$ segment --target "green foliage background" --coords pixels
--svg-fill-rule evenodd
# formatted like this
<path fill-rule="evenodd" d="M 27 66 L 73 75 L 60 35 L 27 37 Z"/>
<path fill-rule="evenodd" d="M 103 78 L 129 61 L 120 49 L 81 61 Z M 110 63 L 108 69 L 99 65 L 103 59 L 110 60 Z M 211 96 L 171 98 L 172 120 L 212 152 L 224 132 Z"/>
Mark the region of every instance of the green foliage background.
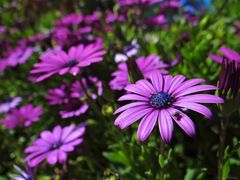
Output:
<path fill-rule="evenodd" d="M 119 179 L 159 179 L 163 177 L 167 179 L 215 179 L 217 170 L 217 159 L 219 130 L 218 126 L 221 119 L 219 108 L 212 106 L 214 117 L 211 121 L 196 113 L 188 112 L 190 116 L 196 125 L 197 135 L 192 139 L 188 137 L 176 126 L 175 127 L 173 143 L 162 145 L 157 126 L 148 140 L 142 143 L 137 140 L 136 132 L 138 123 L 123 131 L 113 125 L 114 119 L 113 112 L 119 105 L 116 100 L 123 92 L 112 92 L 107 86 L 111 76 L 111 72 L 117 68 L 114 62 L 114 52 L 109 48 L 113 44 L 121 48 L 135 38 L 139 41 L 141 48 L 139 55 L 147 55 L 154 52 L 166 60 L 174 59 L 177 53 L 181 53 L 183 62 L 169 70 L 172 75 L 182 74 L 189 78 L 204 78 L 207 83 L 216 85 L 219 77 L 220 66 L 207 57 L 209 53 L 217 53 L 218 48 L 224 45 L 239 52 L 240 42 L 233 25 L 239 18 L 240 2 L 236 0 L 228 0 L 224 8 L 220 10 L 224 0 L 213 1 L 214 12 L 207 13 L 200 17 L 200 23 L 195 26 L 188 23 L 181 16 L 182 12 L 178 12 L 179 19 L 172 22 L 169 29 L 164 29 L 160 27 L 146 28 L 131 26 L 129 22 L 113 25 L 113 32 L 109 33 L 95 31 L 94 33 L 104 39 L 105 49 L 109 51 L 105 56 L 104 61 L 90 68 L 90 74 L 97 76 L 104 81 L 104 93 L 94 104 L 101 112 L 101 116 L 97 115 L 96 110 L 92 107 L 84 116 L 62 120 L 58 113 L 59 109 L 48 105 L 44 97 L 48 88 L 57 87 L 63 82 L 70 82 L 75 79 L 70 76 L 64 76 L 51 78 L 41 83 L 33 84 L 28 79 L 29 72 L 38 60 L 39 52 L 33 55 L 27 63 L 15 68 L 10 68 L 0 75 L 0 98 L 3 99 L 16 96 L 24 97 L 23 105 L 31 102 L 36 105 L 41 104 L 44 108 L 44 113 L 40 121 L 27 128 L 17 128 L 10 130 L 0 126 L 0 179 L 8 179 L 13 171 L 13 164 L 24 165 L 23 160 L 25 156 L 23 152 L 24 148 L 31 144 L 34 139 L 38 137 L 42 130 L 51 129 L 57 124 L 66 125 L 73 123 L 77 124 L 85 121 L 89 123 L 84 140 L 84 144 L 69 155 L 68 170 L 62 179 Z M 19 23 L 23 24 L 23 28 L 7 36 L 1 36 L 0 40 L 7 40 L 14 44 L 20 39 L 33 35 L 39 32 L 45 32 L 53 26 L 55 20 L 64 15 L 60 10 L 64 10 L 66 14 L 74 11 L 90 14 L 101 1 L 75 1 L 41 0 L 37 1 L 25 0 L 16 1 L 2 0 L 0 4 L 0 21 L 2 25 L 10 28 Z M 223 178 L 240 178 L 240 133 L 240 107 L 231 116 L 227 137 L 227 148 L 225 149 L 224 170 Z M 37 179 L 45 180 L 50 179 L 60 179 L 61 165 L 53 166 L 42 164 L 36 172 Z M 114 3 L 110 0 L 103 1 L 104 8 L 112 8 Z M 189 32 L 189 41 L 184 41 L 181 37 L 184 32 Z M 146 35 L 151 38 L 146 40 Z"/>

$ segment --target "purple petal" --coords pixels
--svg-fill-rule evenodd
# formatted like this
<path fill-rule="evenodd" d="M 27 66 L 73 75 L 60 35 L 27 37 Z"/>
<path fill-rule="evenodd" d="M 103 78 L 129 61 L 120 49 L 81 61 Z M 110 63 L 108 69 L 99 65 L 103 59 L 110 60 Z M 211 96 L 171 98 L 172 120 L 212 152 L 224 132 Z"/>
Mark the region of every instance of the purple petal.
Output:
<path fill-rule="evenodd" d="M 212 90 L 216 90 L 216 86 L 208 85 L 196 85 L 198 86 L 194 86 L 184 90 L 180 92 L 175 95 L 175 98 L 186 95 L 193 93 L 199 92 L 201 91 Z"/>
<path fill-rule="evenodd" d="M 170 108 L 169 111 L 171 113 L 172 119 L 174 119 L 177 124 L 184 130 L 187 135 L 191 136 L 191 137 L 195 135 L 195 126 L 191 119 L 185 114 L 180 111 L 176 110 L 177 109 Z"/>
<path fill-rule="evenodd" d="M 159 114 L 158 120 L 158 124 L 159 130 L 161 137 L 164 142 L 169 143 L 171 140 L 172 138 L 173 128 L 174 130 L 172 118 L 171 117 L 167 110 L 163 109 L 162 109 Z"/>
<path fill-rule="evenodd" d="M 49 131 L 43 131 L 41 134 L 41 138 L 47 142 L 48 142 L 52 144 L 53 144 L 57 141 L 56 140 L 53 134 Z"/>
<path fill-rule="evenodd" d="M 61 136 L 62 132 L 62 130 L 61 125 L 60 127 L 59 125 L 55 127 L 53 131 L 53 134 L 56 140 L 56 141 L 60 141 Z"/>
<path fill-rule="evenodd" d="M 190 95 L 182 97 L 177 100 L 177 102 L 181 102 L 182 103 L 186 102 L 201 103 L 224 103 L 224 100 L 221 98 L 217 96 L 208 94 L 193 94 L 195 95 Z"/>
<path fill-rule="evenodd" d="M 146 97 L 140 96 L 141 95 L 131 94 L 127 94 L 122 96 L 117 100 L 120 101 L 131 100 L 144 101 L 148 101 L 150 100 Z"/>
<path fill-rule="evenodd" d="M 156 91 L 157 92 L 161 92 L 163 89 L 163 76 L 159 73 L 152 73 L 151 75 L 151 79 L 150 77 L 153 86 Z"/>
<path fill-rule="evenodd" d="M 176 102 L 172 104 L 175 106 L 186 108 L 197 112 L 205 116 L 210 119 L 212 117 L 212 113 L 207 107 L 200 104 L 187 102 L 182 103 Z"/>
<path fill-rule="evenodd" d="M 47 155 L 45 154 L 43 154 L 39 156 L 28 162 L 28 165 L 31 167 L 35 167 L 36 166 L 45 159 Z"/>
<path fill-rule="evenodd" d="M 174 95 L 182 91 L 183 90 L 184 90 L 188 88 L 196 85 L 200 83 L 204 82 L 204 80 L 199 78 L 194 78 L 196 79 L 191 79 L 184 82 L 174 91 L 173 90 L 172 95 Z"/>
<path fill-rule="evenodd" d="M 75 130 L 70 134 L 66 137 L 67 138 L 62 141 L 65 143 L 69 142 L 83 135 L 85 131 L 85 127 L 80 127 L 82 128 L 79 128 Z"/>
<path fill-rule="evenodd" d="M 52 165 L 56 164 L 58 156 L 58 150 L 54 150 L 50 152 L 49 152 L 47 156 L 48 162 L 48 163 Z"/>
<path fill-rule="evenodd" d="M 169 89 L 173 79 L 173 77 L 169 75 L 165 76 L 164 77 L 164 83 L 163 92 L 168 92 Z"/>
<path fill-rule="evenodd" d="M 67 158 L 67 156 L 66 152 L 62 151 L 63 150 L 58 150 L 58 158 L 60 163 L 62 163 L 66 162 Z"/>
<path fill-rule="evenodd" d="M 132 92 L 138 94 L 142 96 L 148 97 L 152 94 L 151 93 L 141 86 L 137 84 L 131 84 L 127 85 L 124 89 L 130 92 Z"/>
<path fill-rule="evenodd" d="M 120 114 L 115 120 L 114 125 L 119 125 L 119 123 L 120 123 L 125 119 L 130 116 L 134 114 L 138 114 L 142 112 L 144 110 L 149 108 L 149 106 L 141 105 L 143 106 L 139 106 L 133 107 L 129 109 L 128 109 Z"/>
<path fill-rule="evenodd" d="M 182 75 L 178 75 L 174 77 L 171 84 L 169 89 L 168 92 L 170 94 L 178 88 L 182 83 L 185 79 L 186 78 Z"/>
<path fill-rule="evenodd" d="M 119 122 L 119 126 L 122 130 L 123 129 L 134 123 L 134 122 L 138 120 L 147 114 L 152 111 L 152 108 L 147 108 L 149 109 L 145 109 L 140 112 L 135 112 L 135 113 L 130 115 L 127 117 L 123 119 Z"/>
<path fill-rule="evenodd" d="M 130 103 L 119 108 L 114 112 L 114 115 L 126 110 L 130 108 L 139 106 L 144 105 L 148 105 L 148 103 L 146 102 L 132 102 L 134 103 Z"/>
<path fill-rule="evenodd" d="M 148 137 L 152 131 L 154 127 L 157 120 L 158 114 L 158 110 L 155 110 L 155 111 L 148 113 L 150 114 L 145 115 L 143 119 L 141 121 L 138 127 L 138 133 L 137 131 L 138 137 L 138 139 L 141 141 L 145 141 Z"/>
<path fill-rule="evenodd" d="M 222 63 L 223 59 L 223 58 L 218 56 L 214 54 L 209 54 L 209 57 L 215 61 L 216 62 L 220 64 Z"/>

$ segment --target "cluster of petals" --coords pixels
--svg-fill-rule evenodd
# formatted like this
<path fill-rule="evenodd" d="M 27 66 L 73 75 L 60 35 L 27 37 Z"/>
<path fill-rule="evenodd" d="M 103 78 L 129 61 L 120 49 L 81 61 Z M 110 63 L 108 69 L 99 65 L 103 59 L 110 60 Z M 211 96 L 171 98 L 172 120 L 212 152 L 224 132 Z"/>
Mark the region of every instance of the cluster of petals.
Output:
<path fill-rule="evenodd" d="M 32 123 L 40 120 L 40 116 L 42 115 L 43 111 L 42 107 L 40 106 L 36 106 L 35 108 L 32 104 L 28 104 L 28 105 L 18 108 L 12 109 L 5 119 L 4 119 L 0 122 L 5 126 L 10 129 L 14 128 L 18 126 L 22 126 L 27 127 L 31 125 Z"/>
<path fill-rule="evenodd" d="M 41 162 L 47 159 L 47 162 L 51 165 L 53 165 L 59 162 L 60 163 L 65 163 L 67 159 L 67 154 L 70 152 L 74 151 L 75 147 L 75 146 L 80 145 L 83 141 L 82 135 L 83 136 L 85 132 L 85 128 L 84 126 L 76 127 L 75 125 L 65 126 L 67 127 L 62 127 L 58 125 L 58 126 L 54 127 L 53 131 L 52 132 L 47 130 L 42 132 L 40 138 L 35 140 L 32 146 L 27 147 L 24 152 L 28 154 L 29 155 L 25 158 L 25 162 L 31 167 L 35 167 L 38 166 Z"/>
<path fill-rule="evenodd" d="M 169 75 L 163 76 L 159 73 L 153 73 L 150 78 L 150 80 L 140 80 L 133 84 L 128 85 L 125 90 L 129 93 L 120 97 L 118 101 L 134 101 L 117 109 L 114 114 L 121 113 L 115 120 L 114 124 L 122 129 L 126 128 L 140 119 L 142 119 L 138 127 L 138 139 L 141 141 L 145 141 L 149 136 L 157 121 L 161 137 L 164 142 L 171 142 L 174 127 L 172 122 L 174 122 L 183 129 L 187 135 L 192 136 L 195 134 L 195 127 L 193 122 L 185 113 L 182 109 L 192 110 L 201 114 L 211 119 L 212 113 L 206 106 L 201 105 L 201 103 L 224 103 L 223 99 L 217 96 L 209 94 L 198 94 L 198 92 L 209 90 L 215 90 L 217 87 L 210 85 L 200 85 L 204 80 L 199 78 L 187 80 L 183 75 L 171 76 Z"/>
<path fill-rule="evenodd" d="M 94 44 L 90 44 L 86 46 L 82 44 L 75 46 L 72 47 L 66 52 L 62 50 L 59 50 L 55 52 L 41 58 L 41 62 L 38 63 L 33 66 L 35 67 L 31 72 L 31 74 L 37 74 L 38 76 L 37 80 L 35 81 L 39 82 L 56 74 L 62 75 L 68 73 L 69 73 L 75 76 L 79 73 L 80 68 L 89 66 L 93 63 L 99 62 L 103 60 L 103 55 L 107 52 L 101 48 L 103 48 L 102 44 L 96 43 Z"/>
<path fill-rule="evenodd" d="M 150 55 L 146 57 L 142 56 L 136 59 L 136 63 L 140 71 L 145 78 L 146 78 L 150 77 L 151 73 L 159 72 L 160 73 L 165 74 L 169 72 L 164 68 L 167 68 L 169 66 L 162 61 L 161 60 L 159 56 L 152 54 Z M 125 88 L 130 82 L 129 83 L 128 72 L 128 68 L 126 63 L 120 63 L 118 66 L 118 70 L 112 73 L 112 75 L 114 78 L 115 79 L 111 80 L 109 86 L 110 84 L 111 89 L 116 90 L 121 90 Z"/>
<path fill-rule="evenodd" d="M 64 105 L 63 109 L 60 112 L 61 117 L 65 119 L 65 118 L 69 118 L 74 116 L 78 116 L 85 113 L 88 109 L 89 107 L 85 100 L 86 98 L 86 90 L 88 94 L 92 99 L 96 99 L 98 95 L 99 96 L 102 95 L 103 88 L 102 87 L 102 82 L 95 77 L 88 77 L 87 79 L 83 78 L 71 84 L 63 84 L 59 87 L 57 88 L 49 89 L 46 98 L 47 99 L 49 104 L 54 105 Z M 83 85 L 84 87 L 81 86 Z"/>

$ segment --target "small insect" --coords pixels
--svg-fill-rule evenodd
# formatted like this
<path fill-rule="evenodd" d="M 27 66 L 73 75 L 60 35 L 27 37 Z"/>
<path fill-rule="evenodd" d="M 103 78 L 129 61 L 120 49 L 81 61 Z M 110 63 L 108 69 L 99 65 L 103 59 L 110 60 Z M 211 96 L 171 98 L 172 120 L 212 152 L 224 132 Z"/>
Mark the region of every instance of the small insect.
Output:
<path fill-rule="evenodd" d="M 175 120 L 180 121 L 182 118 L 182 114 L 181 116 L 180 112 L 176 112 L 172 115 L 177 119 Z"/>

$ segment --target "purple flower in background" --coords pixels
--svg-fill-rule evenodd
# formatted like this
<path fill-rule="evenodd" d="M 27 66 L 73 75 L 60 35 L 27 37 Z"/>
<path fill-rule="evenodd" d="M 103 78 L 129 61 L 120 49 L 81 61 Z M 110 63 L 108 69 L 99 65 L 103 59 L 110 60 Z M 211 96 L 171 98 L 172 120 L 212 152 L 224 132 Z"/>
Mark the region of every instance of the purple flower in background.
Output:
<path fill-rule="evenodd" d="M 0 26 L 0 35 L 5 33 L 7 30 L 7 28 L 3 26 Z"/>
<path fill-rule="evenodd" d="M 80 81 L 76 81 L 76 82 L 72 84 L 71 93 L 72 91 L 71 96 L 73 98 L 81 98 L 85 96 L 85 91 L 90 91 L 90 92 L 88 92 L 92 99 L 96 99 L 98 94 L 98 96 L 102 95 L 102 90 L 103 92 L 102 85 L 102 81 L 99 80 L 95 77 L 88 77 L 88 83 L 87 80 L 84 78 L 82 78 L 80 84 Z M 91 92 L 91 91 L 91 87 L 95 86 L 96 86 L 97 90 L 97 93 Z M 83 84 L 84 86 L 84 90 L 83 88 L 81 84 Z"/>
<path fill-rule="evenodd" d="M 104 13 L 106 14 L 105 21 L 107 23 L 112 23 L 118 21 L 120 22 L 125 20 L 125 17 L 122 15 L 118 15 L 111 11 L 108 10 Z"/>
<path fill-rule="evenodd" d="M 57 105 L 69 103 L 70 99 L 69 94 L 68 96 L 69 92 L 69 87 L 67 87 L 67 86 L 63 84 L 64 85 L 62 85 L 58 88 L 49 89 L 46 98 L 49 104 L 53 105 Z"/>
<path fill-rule="evenodd" d="M 94 11 L 92 14 L 85 17 L 84 20 L 86 24 L 90 24 L 99 23 L 100 21 L 100 12 L 98 11 Z"/>
<path fill-rule="evenodd" d="M 62 128 L 62 127 L 58 125 L 54 128 L 52 132 L 50 131 L 43 131 L 40 138 L 34 141 L 33 145 L 25 149 L 25 153 L 30 154 L 25 158 L 25 162 L 31 167 L 35 167 L 39 165 L 40 163 L 46 159 L 50 165 L 54 165 L 58 162 L 62 164 L 64 164 L 67 160 L 67 154 L 70 152 L 74 151 L 75 147 L 75 146 L 80 145 L 83 141 L 82 135 L 83 136 L 85 132 L 85 127 L 81 126 L 80 127 L 76 127 L 73 125 L 67 126 Z"/>
<path fill-rule="evenodd" d="M 70 33 L 71 35 L 71 31 L 66 27 L 56 27 L 52 32 L 52 38 L 58 45 L 62 46 L 66 44 L 68 44 Z"/>
<path fill-rule="evenodd" d="M 209 57 L 215 61 L 216 62 L 222 65 L 221 70 L 219 82 L 219 92 L 220 96 L 225 97 L 227 96 L 228 92 L 232 92 L 231 93 L 235 99 L 239 91 L 240 87 L 240 54 L 237 52 L 229 48 L 222 46 L 219 50 L 223 56 L 223 57 L 218 56 L 214 54 L 209 54 Z"/>
<path fill-rule="evenodd" d="M 63 108 L 64 109 L 60 111 L 61 118 L 65 119 L 68 118 L 76 116 L 80 116 L 82 114 L 86 113 L 89 107 L 87 103 L 85 102 L 83 102 L 77 99 L 71 100 L 71 103 L 68 104 Z"/>
<path fill-rule="evenodd" d="M 137 58 L 136 62 L 139 69 L 144 77 L 146 78 L 150 77 L 151 73 L 158 72 L 164 74 L 165 74 L 169 71 L 163 69 L 168 67 L 168 65 L 162 62 L 160 58 L 156 55 L 153 54 L 146 57 L 141 57 Z M 110 85 L 111 89 L 116 90 L 121 90 L 123 89 L 130 83 L 128 77 L 128 68 L 126 63 L 122 63 L 118 65 L 118 70 L 112 73 L 112 76 L 114 76 L 114 79 L 110 81 Z"/>
<path fill-rule="evenodd" d="M 126 128 L 138 120 L 142 119 L 138 127 L 138 139 L 141 141 L 145 141 L 152 131 L 157 121 L 161 137 L 164 142 L 170 142 L 172 138 L 173 128 L 173 121 L 179 125 L 184 130 L 187 135 L 192 136 L 195 134 L 195 127 L 193 121 L 180 109 L 185 108 L 195 111 L 209 118 L 212 116 L 212 112 L 207 107 L 200 104 L 201 103 L 222 103 L 224 102 L 222 98 L 208 94 L 192 94 L 203 91 L 216 89 L 216 87 L 211 85 L 198 85 L 204 81 L 203 79 L 194 79 L 186 80 L 184 76 L 180 75 L 173 77 L 169 75 L 163 76 L 159 73 L 152 73 L 150 80 L 152 81 L 144 80 L 140 80 L 133 84 L 128 85 L 125 89 L 129 93 L 120 97 L 118 101 L 134 101 L 121 107 L 114 112 L 114 114 L 122 113 L 115 120 L 114 124 L 122 129 Z"/>
<path fill-rule="evenodd" d="M 116 54 L 114 59 L 116 63 L 125 62 L 131 57 L 135 56 L 139 51 L 140 50 L 140 46 L 135 38 L 131 43 L 131 45 L 125 46 L 123 50 L 124 54 L 120 53 L 118 53 Z"/>
<path fill-rule="evenodd" d="M 74 13 L 73 13 L 71 14 L 70 14 L 66 16 L 63 17 L 56 22 L 56 25 L 59 26 L 68 26 L 80 24 L 82 21 L 83 23 L 83 15 Z"/>
<path fill-rule="evenodd" d="M 35 69 L 31 70 L 31 74 L 37 74 L 40 76 L 36 79 L 37 83 L 55 74 L 64 75 L 62 74 L 70 73 L 75 76 L 78 74 L 81 67 L 86 67 L 94 63 L 102 61 L 103 59 L 102 55 L 103 55 L 107 52 L 101 48 L 103 48 L 102 44 L 96 43 L 94 44 L 90 44 L 86 46 L 85 46 L 81 44 L 77 46 L 71 47 L 68 52 L 61 50 L 58 51 L 53 54 L 50 54 L 41 58 L 41 62 L 34 65 Z"/>
<path fill-rule="evenodd" d="M 220 96 L 226 98 L 226 97 L 230 91 L 230 93 L 229 95 L 233 95 L 233 100 L 235 100 L 235 98 L 239 92 L 240 86 L 240 62 L 223 58 L 223 62 L 222 63 L 220 76 L 218 85 L 219 89 L 219 92 Z M 236 100 L 238 101 L 237 97 Z"/>
<path fill-rule="evenodd" d="M 60 111 L 60 114 L 63 119 L 68 118 L 75 116 L 78 116 L 85 113 L 88 109 L 89 107 L 87 103 L 86 102 L 86 91 L 90 97 L 94 100 L 98 96 L 102 95 L 103 88 L 102 86 L 102 82 L 95 77 L 88 77 L 87 79 L 85 78 L 81 78 L 81 80 L 77 81 L 72 84 L 65 85 L 65 84 L 62 85 L 58 88 L 50 89 L 46 98 L 51 105 L 57 105 L 64 104 L 64 108 Z M 83 84 L 84 88 L 82 86 Z"/>
<path fill-rule="evenodd" d="M 22 107 L 18 109 L 12 109 L 12 111 L 8 114 L 6 118 L 1 121 L 1 123 L 5 126 L 10 129 L 14 128 L 17 126 L 23 126 L 27 127 L 31 125 L 33 121 L 34 122 L 39 121 L 39 116 L 42 115 L 43 111 L 41 106 L 34 107 L 32 104 L 28 104 L 28 105 Z"/>
<path fill-rule="evenodd" d="M 12 108 L 14 108 L 19 105 L 22 100 L 22 98 L 20 97 L 16 97 L 12 98 L 8 100 L 7 100 L 0 104 L 0 113 L 5 113 L 9 112 Z"/>
<path fill-rule="evenodd" d="M 19 167 L 20 166 L 14 165 L 14 167 L 18 172 L 20 174 L 12 174 L 12 176 L 14 179 L 15 180 L 33 180 L 33 173 L 31 168 L 27 167 L 27 168 L 28 169 L 24 170 Z"/>
<path fill-rule="evenodd" d="M 16 65 L 25 63 L 34 52 L 38 50 L 38 48 L 26 47 L 18 47 L 12 50 L 11 51 L 6 59 L 6 62 L 7 60 L 9 66 L 15 67 Z"/>
<path fill-rule="evenodd" d="M 146 24 L 154 26 L 157 25 L 162 25 L 167 23 L 167 18 L 166 20 L 165 15 L 161 14 L 150 18 L 146 20 Z"/>
<path fill-rule="evenodd" d="M 229 48 L 227 48 L 223 46 L 219 49 L 219 50 L 223 56 L 227 58 L 230 61 L 235 61 L 239 63 L 240 61 L 240 54 L 233 50 Z M 212 54 L 209 54 L 209 57 L 215 61 L 220 64 L 223 63 L 223 58 L 214 54 L 210 53 Z"/>
<path fill-rule="evenodd" d="M 4 59 L 0 59 L 0 72 L 6 71 L 4 70 L 7 68 L 8 64 L 7 60 Z"/>

